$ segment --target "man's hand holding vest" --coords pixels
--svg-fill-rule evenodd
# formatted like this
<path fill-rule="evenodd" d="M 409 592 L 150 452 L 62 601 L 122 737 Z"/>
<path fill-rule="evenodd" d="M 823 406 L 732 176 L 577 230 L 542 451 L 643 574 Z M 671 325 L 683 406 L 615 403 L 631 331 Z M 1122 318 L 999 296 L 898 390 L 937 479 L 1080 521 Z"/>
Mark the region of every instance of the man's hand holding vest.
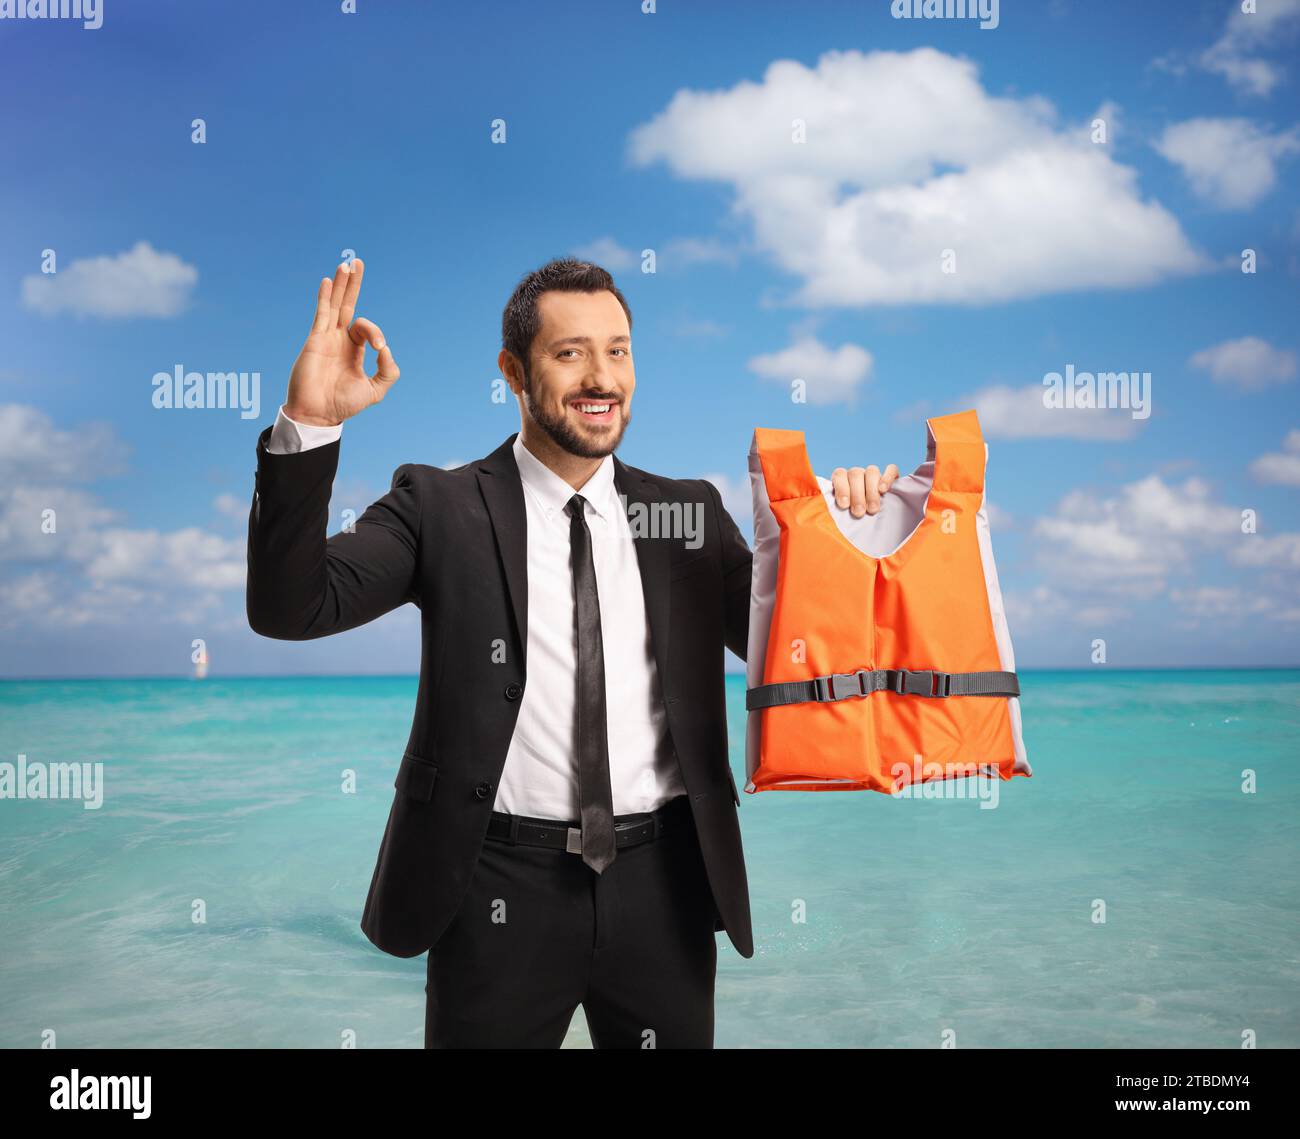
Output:
<path fill-rule="evenodd" d="M 896 464 L 889 464 L 883 473 L 874 465 L 868 467 L 836 468 L 832 474 L 832 483 L 837 507 L 850 510 L 853 517 L 859 518 L 867 514 L 873 515 L 879 511 L 882 497 L 889 489 L 900 473 Z"/>

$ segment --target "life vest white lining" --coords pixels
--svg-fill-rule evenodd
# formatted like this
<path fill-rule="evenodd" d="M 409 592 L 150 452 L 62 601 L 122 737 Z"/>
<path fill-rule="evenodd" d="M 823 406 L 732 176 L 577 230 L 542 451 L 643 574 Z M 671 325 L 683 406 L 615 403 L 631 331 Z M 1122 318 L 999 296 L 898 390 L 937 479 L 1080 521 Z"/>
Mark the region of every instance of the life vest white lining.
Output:
<path fill-rule="evenodd" d="M 977 538 L 996 644 L 1002 669 L 1012 673 L 1016 671 L 1014 654 L 993 554 L 987 510 L 987 473 L 988 447 L 986 442 L 984 491 L 976 517 Z M 1032 776 L 1032 769 L 1028 761 L 1022 734 L 1022 721 L 1019 697 L 1008 697 L 1015 761 L 1013 770 Z"/>

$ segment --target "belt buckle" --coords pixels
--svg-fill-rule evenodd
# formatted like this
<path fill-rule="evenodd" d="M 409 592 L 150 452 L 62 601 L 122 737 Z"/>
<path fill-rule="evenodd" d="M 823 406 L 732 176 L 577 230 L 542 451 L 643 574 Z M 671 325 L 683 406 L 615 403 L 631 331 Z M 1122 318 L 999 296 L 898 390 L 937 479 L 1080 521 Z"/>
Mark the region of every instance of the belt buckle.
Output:
<path fill-rule="evenodd" d="M 932 674 L 928 671 L 915 671 L 903 669 L 901 673 L 901 694 L 927 697 L 932 695 Z"/>
<path fill-rule="evenodd" d="M 842 700 L 850 697 L 863 695 L 861 681 L 858 673 L 840 673 L 825 677 L 816 677 L 817 698 L 819 702 L 830 702 Z"/>
<path fill-rule="evenodd" d="M 945 697 L 950 696 L 951 674 L 933 670 L 908 671 L 910 670 L 900 670 L 900 684 L 893 690 L 901 694 L 929 697 Z"/>
<path fill-rule="evenodd" d="M 581 832 L 579 828 L 569 827 L 567 831 L 565 848 L 567 853 L 582 854 L 582 845 Z"/>

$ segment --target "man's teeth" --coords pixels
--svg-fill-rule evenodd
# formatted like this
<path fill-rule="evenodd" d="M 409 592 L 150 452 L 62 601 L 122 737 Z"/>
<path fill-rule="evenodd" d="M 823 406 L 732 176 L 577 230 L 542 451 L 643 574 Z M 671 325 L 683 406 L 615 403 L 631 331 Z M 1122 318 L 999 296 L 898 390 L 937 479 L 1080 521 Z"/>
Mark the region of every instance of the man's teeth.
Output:
<path fill-rule="evenodd" d="M 602 414 L 608 412 L 613 405 L 609 404 L 588 404 L 580 403 L 575 405 L 579 411 L 591 414 Z"/>

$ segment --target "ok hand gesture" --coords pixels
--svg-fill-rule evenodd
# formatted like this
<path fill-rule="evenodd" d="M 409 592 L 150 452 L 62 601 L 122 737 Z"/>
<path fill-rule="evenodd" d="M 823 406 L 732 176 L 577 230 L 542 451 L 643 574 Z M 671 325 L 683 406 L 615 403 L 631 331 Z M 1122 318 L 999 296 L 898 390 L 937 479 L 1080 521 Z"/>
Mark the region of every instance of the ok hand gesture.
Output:
<path fill-rule="evenodd" d="M 335 426 L 382 399 L 401 374 L 378 326 L 365 318 L 353 319 L 364 271 L 363 261 L 357 259 L 339 265 L 332 282 L 326 277 L 320 281 L 314 323 L 292 369 L 284 412 L 293 420 L 315 426 Z M 378 352 L 377 371 L 372 377 L 363 368 L 366 343 Z"/>

